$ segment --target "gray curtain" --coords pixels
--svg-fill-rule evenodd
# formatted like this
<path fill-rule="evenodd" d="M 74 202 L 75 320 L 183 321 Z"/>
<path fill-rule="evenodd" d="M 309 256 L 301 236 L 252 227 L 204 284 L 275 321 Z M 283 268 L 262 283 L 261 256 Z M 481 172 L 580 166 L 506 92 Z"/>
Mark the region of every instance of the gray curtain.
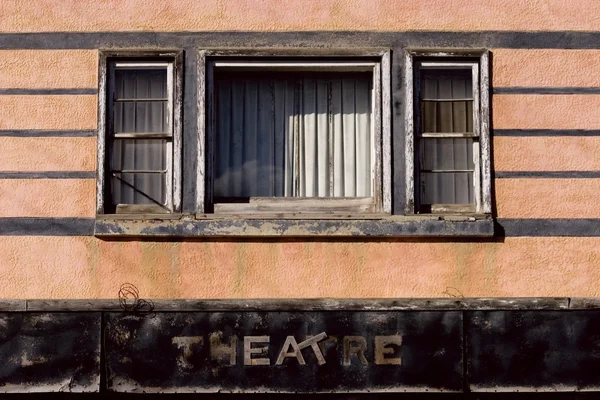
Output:
<path fill-rule="evenodd" d="M 421 152 L 420 190 L 421 204 L 474 204 L 474 193 L 473 172 L 475 167 L 473 160 L 473 138 L 433 138 L 421 138 L 419 143 Z M 428 134 L 443 133 L 473 133 L 473 95 L 471 69 L 466 70 L 422 70 L 421 81 L 421 131 Z"/>
<path fill-rule="evenodd" d="M 115 134 L 125 133 L 137 135 L 135 139 L 112 139 L 111 169 L 113 173 L 112 184 L 112 196 L 113 204 L 165 204 L 167 140 L 159 138 L 145 139 L 144 134 L 168 133 L 167 120 L 167 69 L 116 69 L 115 74 L 113 107 L 114 129 Z"/>
<path fill-rule="evenodd" d="M 372 80 L 370 74 L 351 74 L 339 73 L 326 76 L 294 77 L 294 73 L 280 74 L 274 73 L 269 76 L 244 74 L 244 80 L 238 75 L 222 76 L 217 79 L 217 126 L 214 187 L 215 197 L 372 197 L 371 154 L 372 150 L 371 115 L 371 100 Z"/>

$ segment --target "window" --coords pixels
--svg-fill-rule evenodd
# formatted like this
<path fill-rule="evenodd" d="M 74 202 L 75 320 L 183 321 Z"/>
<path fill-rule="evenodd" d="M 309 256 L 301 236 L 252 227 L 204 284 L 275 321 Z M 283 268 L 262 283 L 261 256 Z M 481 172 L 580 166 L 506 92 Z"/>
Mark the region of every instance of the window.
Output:
<path fill-rule="evenodd" d="M 407 163 L 407 196 L 408 200 L 407 213 L 429 213 L 448 214 L 457 213 L 480 214 L 490 213 L 489 120 L 489 83 L 487 72 L 487 53 L 480 54 L 477 58 L 471 56 L 459 56 L 454 53 L 442 56 L 409 52 L 407 56 L 406 80 L 407 90 Z"/>
<path fill-rule="evenodd" d="M 105 96 L 103 119 L 99 136 L 100 148 L 105 150 L 99 156 L 99 170 L 103 179 L 99 179 L 99 214 L 162 214 L 177 212 L 180 206 L 179 193 L 180 115 L 180 78 L 176 67 L 178 54 L 156 56 L 150 55 L 138 56 L 134 53 L 125 55 L 114 55 L 103 53 L 103 77 L 100 90 Z"/>
<path fill-rule="evenodd" d="M 382 54 L 359 57 L 258 57 L 202 52 L 206 68 L 206 93 L 200 108 L 206 111 L 206 120 L 199 123 L 205 129 L 206 158 L 199 163 L 208 173 L 199 172 L 199 177 L 206 177 L 206 181 L 198 184 L 206 189 L 199 202 L 207 213 L 268 213 L 284 214 L 389 213 L 389 179 L 383 179 L 390 169 L 383 164 L 389 159 L 389 110 L 382 121 L 383 106 L 381 100 L 390 94 L 382 85 L 383 75 L 389 83 L 389 68 L 382 72 Z"/>

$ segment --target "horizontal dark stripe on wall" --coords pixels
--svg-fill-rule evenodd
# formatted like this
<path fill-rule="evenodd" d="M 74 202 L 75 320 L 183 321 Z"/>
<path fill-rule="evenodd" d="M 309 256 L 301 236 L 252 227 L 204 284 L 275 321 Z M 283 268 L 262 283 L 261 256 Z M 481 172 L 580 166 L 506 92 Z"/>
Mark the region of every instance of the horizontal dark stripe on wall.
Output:
<path fill-rule="evenodd" d="M 364 31 L 299 31 L 277 32 L 253 32 L 232 31 L 228 32 L 57 32 L 31 33 L 10 33 L 0 34 L 0 49 L 89 49 L 112 48 L 153 47 L 173 48 L 196 47 L 334 47 L 388 47 L 392 48 L 413 47 L 467 47 L 535 49 L 539 48 L 562 49 L 600 49 L 600 32 L 579 32 L 567 31 L 545 32 L 502 31 L 445 32 L 441 31 L 382 32 Z"/>
<path fill-rule="evenodd" d="M 600 178 L 600 171 L 505 171 L 507 172 L 498 171 L 493 173 L 495 177 L 500 179 L 505 178 L 564 178 L 568 179 L 587 178 Z"/>
<path fill-rule="evenodd" d="M 30 89 L 10 88 L 8 89 L 0 89 L 0 95 L 96 95 L 98 91 L 96 88 L 72 88 L 50 89 Z"/>
<path fill-rule="evenodd" d="M 574 129 L 570 130 L 550 129 L 493 129 L 493 136 L 514 137 L 550 137 L 571 136 L 575 137 L 584 136 L 600 136 L 600 130 L 590 130 Z"/>
<path fill-rule="evenodd" d="M 92 137 L 96 136 L 96 130 L 0 130 L 0 137 Z"/>
<path fill-rule="evenodd" d="M 0 236 L 93 236 L 95 219 L 91 218 L 37 218 L 16 217 L 12 218 L 0 218 Z"/>
<path fill-rule="evenodd" d="M 550 95 L 566 95 L 589 94 L 600 94 L 600 87 L 497 87 L 493 89 L 493 94 L 527 94 Z"/>
<path fill-rule="evenodd" d="M 497 220 L 496 235 L 510 237 L 528 236 L 533 237 L 600 237 L 600 219 L 508 219 L 502 218 Z"/>
<path fill-rule="evenodd" d="M 24 172 L 20 171 L 16 172 L 6 172 L 2 171 L 0 174 L 0 179 L 96 179 L 96 171 L 52 171 L 30 172 Z"/>

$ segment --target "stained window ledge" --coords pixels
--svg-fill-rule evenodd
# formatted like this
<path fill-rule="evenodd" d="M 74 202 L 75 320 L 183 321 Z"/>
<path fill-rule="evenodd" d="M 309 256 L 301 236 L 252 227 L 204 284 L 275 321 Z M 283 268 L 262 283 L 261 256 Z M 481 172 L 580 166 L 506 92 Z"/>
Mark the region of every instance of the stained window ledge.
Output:
<path fill-rule="evenodd" d="M 486 237 L 490 238 L 494 236 L 494 220 L 485 216 L 448 215 L 444 216 L 431 215 L 363 217 L 355 216 L 339 217 L 335 219 L 324 219 L 307 216 L 301 219 L 297 216 L 284 218 L 216 216 L 200 215 L 196 219 L 192 216 L 185 216 L 178 219 L 155 219 L 140 215 L 137 219 L 109 218 L 105 216 L 96 219 L 94 232 L 97 237 L 160 237 L 165 238 L 186 237 L 190 238 L 199 237 L 275 238 L 282 237 L 359 238 L 430 237 L 435 238 L 474 237 Z"/>

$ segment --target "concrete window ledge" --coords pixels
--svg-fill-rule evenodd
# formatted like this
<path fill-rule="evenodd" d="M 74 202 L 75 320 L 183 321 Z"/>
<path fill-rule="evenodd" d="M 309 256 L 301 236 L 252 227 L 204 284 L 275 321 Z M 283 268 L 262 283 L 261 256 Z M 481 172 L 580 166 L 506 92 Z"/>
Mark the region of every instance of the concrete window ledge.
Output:
<path fill-rule="evenodd" d="M 494 220 L 487 218 L 480 219 L 465 216 L 427 217 L 391 217 L 387 216 L 376 219 L 296 219 L 288 218 L 275 219 L 225 218 L 172 219 L 166 220 L 158 219 L 100 218 L 95 221 L 94 234 L 99 237 L 235 237 L 243 238 L 252 237 L 314 237 L 341 238 L 362 237 L 379 238 L 406 237 L 436 237 L 441 238 L 464 237 L 486 237 L 490 238 L 494 236 Z"/>

